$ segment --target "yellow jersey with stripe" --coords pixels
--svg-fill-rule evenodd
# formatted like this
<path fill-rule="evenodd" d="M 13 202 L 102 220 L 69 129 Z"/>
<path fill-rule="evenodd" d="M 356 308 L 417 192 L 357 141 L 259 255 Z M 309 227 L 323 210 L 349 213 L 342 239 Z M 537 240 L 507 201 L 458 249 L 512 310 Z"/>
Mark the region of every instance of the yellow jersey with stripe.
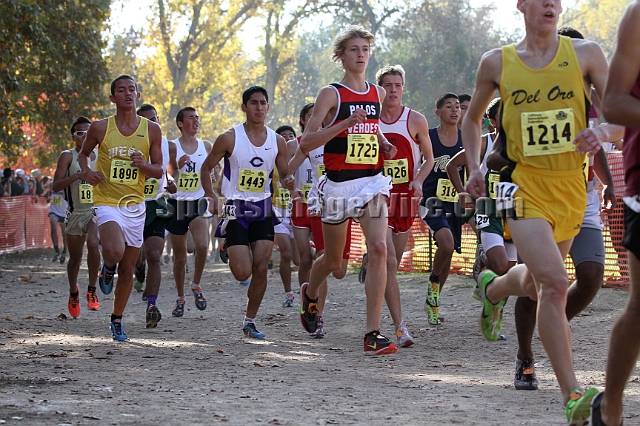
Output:
<path fill-rule="evenodd" d="M 98 149 L 98 157 L 95 170 L 101 172 L 105 178 L 94 189 L 93 197 L 95 206 L 125 206 L 144 202 L 144 194 L 145 178 L 137 167 L 133 166 L 130 156 L 136 152 L 141 152 L 144 161 L 149 161 L 149 153 L 150 145 L 148 125 L 148 120 L 141 116 L 138 128 L 129 136 L 123 136 L 117 127 L 114 116 L 108 117 L 108 124 L 105 136 Z"/>
<path fill-rule="evenodd" d="M 502 51 L 502 72 L 500 85 L 502 129 L 505 133 L 507 153 L 509 160 L 535 168 L 559 171 L 568 171 L 582 168 L 584 156 L 575 151 L 574 140 L 578 132 L 588 127 L 588 117 L 590 106 L 590 94 L 585 87 L 579 62 L 570 38 L 560 35 L 558 48 L 554 59 L 543 69 L 532 69 L 523 63 L 517 54 L 515 45 L 503 46 Z"/>

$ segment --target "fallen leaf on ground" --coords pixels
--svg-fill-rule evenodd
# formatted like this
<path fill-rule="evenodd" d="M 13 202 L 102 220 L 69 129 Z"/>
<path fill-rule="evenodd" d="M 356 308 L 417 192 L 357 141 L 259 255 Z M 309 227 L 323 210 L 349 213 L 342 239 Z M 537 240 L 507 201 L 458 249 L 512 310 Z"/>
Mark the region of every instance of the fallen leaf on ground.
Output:
<path fill-rule="evenodd" d="M 63 313 L 61 313 L 61 314 L 57 316 L 57 319 L 61 320 L 65 320 L 69 318 Z"/>

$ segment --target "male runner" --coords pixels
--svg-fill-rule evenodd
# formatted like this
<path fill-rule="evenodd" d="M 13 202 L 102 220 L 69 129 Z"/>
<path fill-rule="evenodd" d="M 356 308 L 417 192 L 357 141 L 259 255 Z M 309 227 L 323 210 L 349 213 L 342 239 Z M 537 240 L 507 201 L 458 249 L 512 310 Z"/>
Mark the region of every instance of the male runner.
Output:
<path fill-rule="evenodd" d="M 62 190 L 57 192 L 53 191 L 51 193 L 51 198 L 48 215 L 50 224 L 50 233 L 55 252 L 52 262 L 60 261 L 61 264 L 64 264 L 66 258 L 67 250 L 66 226 L 65 222 L 68 203 L 64 197 L 64 193 Z M 63 247 L 61 253 L 59 247 L 59 240 L 57 230 L 58 226 L 60 228 Z"/>
<path fill-rule="evenodd" d="M 170 193 L 175 193 L 177 189 L 174 182 L 163 175 L 159 180 L 152 177 L 145 180 L 145 204 L 146 216 L 143 234 L 144 242 L 143 249 L 148 266 L 148 270 L 144 292 L 147 302 L 146 315 L 146 328 L 155 328 L 162 317 L 160 312 L 156 305 L 161 279 L 161 258 L 164 245 L 165 233 L 165 228 L 168 222 L 167 216 L 168 212 L 166 201 L 162 194 L 166 191 Z M 143 104 L 137 110 L 138 115 L 160 125 L 155 106 L 148 104 Z M 162 166 L 165 171 L 169 160 L 169 143 L 163 135 L 162 140 Z"/>
<path fill-rule="evenodd" d="M 439 325 L 441 322 L 439 318 L 440 293 L 448 277 L 454 250 L 460 253 L 461 247 L 461 231 L 464 219 L 457 214 L 454 206 L 458 201 L 458 194 L 447 175 L 446 167 L 451 158 L 463 149 L 461 133 L 457 126 L 460 114 L 460 105 L 457 95 L 447 92 L 439 97 L 436 103 L 436 114 L 440 120 L 439 126 L 429 130 L 435 164 L 423 184 L 421 205 L 426 207 L 426 213 L 421 214 L 434 236 L 437 247 L 429 280 L 424 308 L 428 315 L 428 323 L 432 325 Z"/>
<path fill-rule="evenodd" d="M 89 281 L 86 294 L 88 310 L 100 310 L 100 305 L 96 292 L 96 283 L 98 276 L 100 260 L 98 227 L 92 219 L 93 195 L 93 186 L 86 181 L 77 159 L 91 122 L 88 118 L 81 116 L 75 120 L 70 129 L 75 148 L 63 151 L 59 156 L 52 186 L 53 191 L 58 192 L 63 190 L 68 204 L 66 226 L 67 243 L 69 247 L 69 260 L 67 266 L 67 270 L 70 293 L 68 304 L 69 313 L 76 319 L 80 314 L 79 289 L 77 280 L 82 259 L 85 240 L 87 244 L 87 265 L 89 273 Z M 90 167 L 95 169 L 95 162 L 97 158 L 97 151 L 93 151 L 90 157 Z"/>
<path fill-rule="evenodd" d="M 299 146 L 301 136 L 294 141 L 289 141 L 289 146 L 295 148 L 295 153 L 289 164 L 289 170 L 295 173 L 296 188 L 302 192 L 302 197 L 294 198 L 292 218 L 294 238 L 300 255 L 300 264 L 298 273 L 299 285 L 309 281 L 311 269 L 314 259 L 322 255 L 325 249 L 325 243 L 322 228 L 321 209 L 318 197 L 318 183 L 321 177 L 325 175 L 324 156 L 324 145 L 304 154 Z M 308 334 L 313 339 L 324 338 L 325 334 L 323 314 L 327 295 L 327 282 L 326 278 L 320 286 L 317 308 L 316 330 Z M 349 220 L 347 235 L 342 254 L 341 268 L 331 274 L 337 279 L 341 279 L 346 275 L 350 254 L 351 232 L 351 220 Z M 299 123 L 303 133 L 314 109 L 314 103 L 308 103 L 300 110 Z M 313 254 L 310 244 L 312 235 L 315 249 Z"/>
<path fill-rule="evenodd" d="M 471 95 L 470 95 L 466 93 L 458 95 L 458 99 L 460 103 L 460 116 L 457 125 L 458 128 L 461 129 L 462 123 L 468 109 L 469 104 L 471 100 Z"/>
<path fill-rule="evenodd" d="M 389 214 L 386 240 L 387 244 L 387 281 L 385 293 L 385 299 L 395 325 L 398 345 L 402 347 L 412 346 L 413 342 L 402 316 L 400 293 L 397 277 L 397 271 L 403 256 L 410 230 L 417 213 L 413 199 L 419 200 L 422 195 L 422 184 L 434 165 L 433 155 L 427 120 L 422 114 L 403 105 L 402 98 L 405 87 L 405 72 L 401 65 L 388 65 L 379 70 L 376 75 L 376 83 L 386 90 L 386 96 L 382 104 L 382 111 L 380 117 L 380 129 L 389 142 L 397 148 L 398 152 L 393 160 L 386 160 L 384 164 L 384 174 L 392 178 L 392 186 L 389 202 Z"/>
<path fill-rule="evenodd" d="M 270 185 L 273 169 L 277 166 L 281 178 L 280 183 L 285 189 L 294 190 L 294 180 L 288 170 L 286 142 L 264 123 L 269 110 L 268 95 L 264 87 L 252 86 L 242 93 L 242 110 L 246 116 L 246 121 L 221 134 L 215 141 L 213 148 L 203 164 L 200 172 L 205 195 L 213 200 L 219 212 L 218 199 L 211 186 L 210 170 L 224 158 L 222 192 L 227 201 L 222 208 L 221 220 L 216 233 L 216 237 L 225 237 L 230 269 L 237 280 L 251 279 L 248 289 L 248 298 L 242 331 L 245 336 L 262 340 L 266 336 L 256 328 L 255 319 L 267 285 L 268 261 L 273 247 L 275 218 L 272 210 Z"/>
<path fill-rule="evenodd" d="M 582 221 L 586 205 L 585 181 L 582 167 L 585 153 L 594 154 L 601 148 L 597 135 L 587 127 L 591 83 L 601 95 L 607 72 L 607 62 L 600 46 L 593 42 L 562 37 L 557 34 L 557 22 L 562 9 L 561 0 L 518 0 L 517 9 L 524 14 L 525 36 L 519 43 L 490 51 L 483 56 L 478 69 L 476 87 L 463 127 L 469 177 L 467 188 L 471 196 L 477 198 L 484 195 L 484 177 L 479 169 L 480 119 L 498 88 L 502 99 L 501 124 L 510 166 L 502 171 L 497 193 L 498 209 L 505 212 L 509 229 L 524 265 L 517 265 L 501 277 L 487 269 L 479 276 L 484 302 L 479 321 L 484 336 L 489 340 L 497 340 L 502 324 L 502 309 L 507 296 L 528 296 L 538 301 L 538 327 L 540 338 L 548 355 L 561 388 L 567 421 L 573 425 L 581 425 L 588 420 L 590 403 L 597 392 L 595 388 L 580 388 L 575 375 L 571 350 L 571 335 L 565 312 L 568 282 L 564 261 Z"/>
<path fill-rule="evenodd" d="M 197 310 L 206 310 L 207 303 L 202 291 L 200 283 L 206 260 L 209 240 L 208 219 L 202 216 L 206 210 L 207 205 L 199 171 L 213 145 L 207 140 L 195 138 L 199 130 L 200 118 L 195 108 L 185 107 L 176 114 L 176 123 L 181 133 L 180 137 L 169 144 L 170 159 L 167 168 L 167 172 L 177 183 L 177 193 L 169 195 L 169 203 L 173 208 L 174 213 L 173 217 L 166 227 L 170 234 L 174 256 L 173 265 L 173 271 L 178 297 L 171 315 L 181 318 L 184 314 L 185 301 L 184 294 L 184 286 L 187 257 L 187 233 L 190 229 L 195 246 L 195 257 L 193 278 L 190 285 Z"/>
<path fill-rule="evenodd" d="M 118 266 L 118 280 L 116 286 L 110 325 L 114 340 L 123 341 L 127 338 L 121 319 L 133 286 L 133 271 L 142 245 L 145 216 L 144 195 L 145 177 L 160 179 L 162 173 L 161 129 L 158 125 L 136 114 L 136 102 L 140 97 L 134 77 L 122 74 L 111 83 L 109 99 L 116 105 L 116 115 L 91 123 L 77 160 L 87 181 L 94 186 L 94 219 L 99 227 L 103 258 L 103 265 L 99 280 L 100 286 L 105 295 L 113 291 L 114 277 Z M 89 167 L 89 156 L 98 145 L 98 158 L 94 172 Z"/>
<path fill-rule="evenodd" d="M 333 43 L 333 60 L 340 64 L 345 71 L 343 79 L 321 89 L 315 102 L 314 113 L 310 118 L 299 145 L 304 154 L 324 145 L 324 161 L 326 174 L 319 183 L 319 191 L 322 201 L 322 218 L 324 239 L 333 243 L 325 247 L 325 253 L 316 260 L 312 268 L 309 282 L 301 286 L 301 322 L 308 333 L 314 332 L 317 327 L 317 306 L 320 287 L 329 274 L 341 268 L 343 251 L 350 218 L 360 222 L 366 241 L 370 262 L 365 284 L 367 311 L 367 323 L 364 344 L 364 355 L 379 355 L 396 353 L 398 348 L 380 333 L 380 320 L 386 284 L 386 250 L 387 198 L 391 189 L 390 178 L 382 175 L 384 160 L 382 153 L 388 158 L 393 158 L 397 149 L 388 142 L 379 129 L 379 117 L 385 94 L 384 89 L 365 81 L 365 74 L 375 36 L 360 26 L 351 26 L 339 33 Z"/>
<path fill-rule="evenodd" d="M 627 126 L 623 147 L 623 156 L 626 188 L 624 197 L 625 233 L 623 244 L 627 250 L 630 279 L 630 292 L 628 304 L 613 328 L 608 352 L 605 381 L 605 392 L 594 398 L 591 417 L 593 426 L 616 426 L 622 424 L 624 389 L 635 367 L 640 351 L 640 260 L 640 81 L 640 1 L 634 0 L 627 9 L 620 24 L 616 49 L 612 58 L 610 72 L 603 101 L 603 113 L 609 122 Z"/>

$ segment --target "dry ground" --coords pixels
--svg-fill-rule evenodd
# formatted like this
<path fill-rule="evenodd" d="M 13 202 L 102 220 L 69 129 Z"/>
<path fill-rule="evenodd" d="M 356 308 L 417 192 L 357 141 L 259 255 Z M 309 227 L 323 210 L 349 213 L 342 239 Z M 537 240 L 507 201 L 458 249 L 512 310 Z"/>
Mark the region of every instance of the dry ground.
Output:
<path fill-rule="evenodd" d="M 144 309 L 139 293 L 132 293 L 123 321 L 130 341 L 122 343 L 112 341 L 108 323 L 112 296 L 101 296 L 102 310 L 88 312 L 84 299 L 79 319 L 59 319 L 60 314 L 68 316 L 66 270 L 61 264 L 50 264 L 50 252 L 33 251 L 0 258 L 0 424 L 93 424 L 97 425 L 168 424 L 363 424 L 566 425 L 559 388 L 537 336 L 534 342 L 540 391 L 516 391 L 512 385 L 516 347 L 512 301 L 505 307 L 505 341 L 485 342 L 477 329 L 478 303 L 470 297 L 473 281 L 468 277 L 451 277 L 444 290 L 441 311 L 446 320 L 440 327 L 428 326 L 422 307 L 425 291 L 425 275 L 404 275 L 400 277 L 405 318 L 417 343 L 393 356 L 363 357 L 362 352 L 365 301 L 363 287 L 352 270 L 343 281 L 330 280 L 329 308 L 325 315 L 327 338 L 317 341 L 309 339 L 300 324 L 296 308 L 282 308 L 283 290 L 275 269 L 270 271 L 269 286 L 258 317 L 258 328 L 268 336 L 263 342 L 244 338 L 241 329 L 247 290 L 235 281 L 225 264 L 208 263 L 202 285 L 210 306 L 203 312 L 197 311 L 189 298 L 184 318 L 170 317 L 176 292 L 170 265 L 163 266 L 163 283 L 158 305 L 164 317 L 156 329 L 145 330 Z M 603 388 L 604 369 L 609 333 L 627 298 L 628 292 L 602 288 L 593 304 L 572 323 L 576 369 L 580 382 Z M 625 424 L 640 424 L 640 388 L 636 371 L 626 393 Z M 394 335 L 388 312 L 384 313 L 382 333 Z M 87 280 L 84 265 L 80 277 Z"/>

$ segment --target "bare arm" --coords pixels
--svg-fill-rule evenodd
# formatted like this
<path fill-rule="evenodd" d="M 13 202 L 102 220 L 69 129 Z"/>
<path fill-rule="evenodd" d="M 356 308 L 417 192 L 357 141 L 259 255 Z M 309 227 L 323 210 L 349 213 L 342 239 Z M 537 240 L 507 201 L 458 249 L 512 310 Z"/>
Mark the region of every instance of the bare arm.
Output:
<path fill-rule="evenodd" d="M 502 66 L 502 54 L 500 49 L 495 49 L 485 54 L 481 60 L 478 69 L 474 93 L 462 125 L 462 138 L 465 149 L 469 174 L 469 181 L 466 189 L 472 197 L 477 198 L 485 195 L 484 180 L 479 168 L 481 153 L 481 120 L 499 85 Z"/>
<path fill-rule="evenodd" d="M 177 149 L 175 143 L 172 141 L 168 141 L 169 153 L 169 161 L 167 165 L 167 176 L 172 178 L 174 180 L 177 178 L 178 168 L 176 157 L 177 155 Z"/>
<path fill-rule="evenodd" d="M 465 191 L 459 172 L 459 168 L 467 164 L 466 163 L 465 150 L 463 149 L 450 159 L 446 167 L 446 171 L 448 175 L 449 179 L 458 193 L 466 192 Z"/>
<path fill-rule="evenodd" d="M 107 118 L 91 123 L 81 149 L 78 155 L 78 161 L 79 165 L 82 170 L 85 177 L 84 179 L 94 186 L 101 182 L 105 178 L 101 172 L 91 170 L 89 166 L 89 159 L 95 147 L 99 145 L 105 136 L 107 127 Z"/>
<path fill-rule="evenodd" d="M 298 147 L 297 145 L 296 150 L 294 155 L 289 161 L 289 170 L 295 173 L 300 167 L 304 161 L 308 156 L 302 152 L 302 150 L 299 145 Z"/>
<path fill-rule="evenodd" d="M 627 8 L 619 25 L 618 40 L 611 62 L 609 77 L 606 84 L 605 95 L 603 99 L 603 113 L 609 122 L 632 128 L 640 128 L 640 100 L 630 95 L 640 72 L 640 26 L 640 4 L 636 1 Z"/>
<path fill-rule="evenodd" d="M 295 190 L 295 181 L 292 175 L 289 171 L 288 160 L 288 148 L 286 143 L 283 137 L 277 134 L 276 137 L 278 148 L 278 153 L 276 159 L 276 165 L 280 178 L 280 182 L 283 187 L 291 191 Z"/>
<path fill-rule="evenodd" d="M 306 126 L 300 142 L 301 150 L 306 154 L 312 150 L 324 145 L 330 140 L 348 128 L 360 123 L 364 123 L 366 119 L 366 112 L 361 109 L 356 109 L 352 115 L 347 119 L 335 125 L 322 128 L 323 122 L 330 112 L 334 112 L 338 105 L 338 100 L 336 91 L 331 87 L 327 86 L 320 90 L 315 102 L 314 111 Z"/>
<path fill-rule="evenodd" d="M 603 149 L 601 149 L 594 157 L 594 171 L 604 186 L 602 193 L 603 203 L 605 210 L 609 211 L 617 207 L 617 203 L 615 192 L 614 181 L 610 170 L 608 166 L 607 157 Z"/>
<path fill-rule="evenodd" d="M 422 197 L 422 185 L 434 166 L 434 159 L 431 140 L 429 136 L 429 128 L 427 120 L 423 115 L 415 111 L 412 111 L 409 117 L 409 131 L 419 143 L 419 146 L 424 160 L 409 187 L 411 190 L 413 187 L 415 196 Z"/>
<path fill-rule="evenodd" d="M 55 172 L 54 172 L 52 188 L 55 193 L 61 191 L 70 185 L 75 181 L 83 178 L 85 173 L 76 173 L 70 176 L 66 176 L 68 170 L 71 164 L 74 155 L 69 151 L 65 150 L 59 156 Z"/>
<path fill-rule="evenodd" d="M 206 196 L 214 200 L 214 204 L 217 204 L 217 197 L 212 187 L 211 176 L 211 171 L 221 161 L 223 157 L 230 155 L 233 151 L 235 143 L 235 133 L 233 128 L 218 136 L 211 149 L 201 168 L 200 173 L 201 184 Z M 175 150 L 174 152 L 173 158 L 175 161 Z"/>

